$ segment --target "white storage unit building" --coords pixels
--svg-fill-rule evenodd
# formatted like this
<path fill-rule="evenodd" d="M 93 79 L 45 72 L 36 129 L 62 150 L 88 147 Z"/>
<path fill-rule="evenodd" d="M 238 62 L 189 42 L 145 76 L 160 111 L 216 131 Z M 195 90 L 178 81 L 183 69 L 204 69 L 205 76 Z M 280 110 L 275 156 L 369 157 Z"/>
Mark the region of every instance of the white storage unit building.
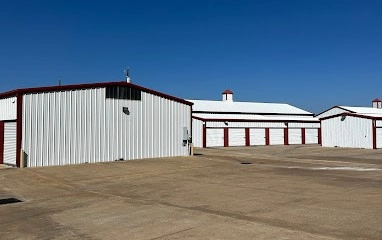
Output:
<path fill-rule="evenodd" d="M 187 100 L 194 103 L 193 110 L 193 143 L 195 147 L 217 147 L 240 146 L 270 145 L 309 144 L 320 144 L 320 124 L 319 119 L 313 117 L 313 114 L 288 104 L 272 103 L 233 102 L 233 93 L 229 90 L 223 91 L 223 101 L 191 100 Z"/>
<path fill-rule="evenodd" d="M 322 147 L 337 147 L 360 148 L 373 149 L 382 148 L 382 114 L 357 114 L 345 112 L 345 113 L 329 116 L 321 119 L 322 135 Z"/>
<path fill-rule="evenodd" d="M 0 94 L 0 163 L 12 164 L 20 167 L 21 151 L 25 160 L 25 166 L 29 167 L 101 162 L 123 160 L 189 155 L 188 141 L 191 136 L 192 120 L 192 103 L 187 101 L 126 82 L 112 82 L 106 83 L 89 84 L 23 89 Z"/>
<path fill-rule="evenodd" d="M 327 147 L 338 147 L 361 148 L 373 149 L 382 148 L 382 125 L 381 121 L 382 115 L 382 101 L 378 99 L 373 99 L 371 107 L 335 106 L 315 116 L 321 120 L 322 132 L 322 146 Z"/>
<path fill-rule="evenodd" d="M 363 107 L 343 106 L 335 106 L 323 112 L 316 115 L 315 117 L 320 119 L 339 114 L 344 113 L 365 114 L 382 114 L 382 101 L 377 98 L 372 101 L 372 106 L 370 107 Z"/>

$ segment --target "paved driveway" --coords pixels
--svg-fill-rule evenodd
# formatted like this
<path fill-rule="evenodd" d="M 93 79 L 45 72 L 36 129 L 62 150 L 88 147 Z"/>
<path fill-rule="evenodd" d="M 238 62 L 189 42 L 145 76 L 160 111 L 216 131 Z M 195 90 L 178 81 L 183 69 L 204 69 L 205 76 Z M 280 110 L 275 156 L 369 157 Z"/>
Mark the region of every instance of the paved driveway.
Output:
<path fill-rule="evenodd" d="M 382 150 L 323 148 L 316 146 L 266 146 L 262 147 L 196 149 L 197 156 L 190 157 L 168 158 L 54 167 L 15 169 L 10 168 L 0 169 L 0 199 L 15 197 L 25 202 L 0 205 L 0 239 L 7 239 L 279 239 L 382 239 Z"/>

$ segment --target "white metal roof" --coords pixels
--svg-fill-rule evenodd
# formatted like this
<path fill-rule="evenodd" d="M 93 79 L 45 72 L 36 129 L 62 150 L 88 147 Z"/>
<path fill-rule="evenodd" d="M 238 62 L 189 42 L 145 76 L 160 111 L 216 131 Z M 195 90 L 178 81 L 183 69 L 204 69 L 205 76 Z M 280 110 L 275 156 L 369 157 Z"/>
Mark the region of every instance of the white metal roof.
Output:
<path fill-rule="evenodd" d="M 302 121 L 306 122 L 307 121 L 318 122 L 319 120 L 318 118 L 308 117 L 302 117 L 296 116 L 298 117 L 288 116 L 267 116 L 248 114 L 216 114 L 198 113 L 194 113 L 193 116 L 208 120 L 209 119 L 213 119 L 211 120 L 218 119 L 222 119 L 227 120 L 231 119 L 250 120 L 248 121 L 254 120 L 275 121 Z"/>
<path fill-rule="evenodd" d="M 347 110 L 353 112 L 361 114 L 382 114 L 382 109 L 378 108 L 368 107 L 360 107 L 342 106 L 337 106 L 339 107 Z"/>
<path fill-rule="evenodd" d="M 202 112 L 212 112 L 233 113 L 237 113 L 270 114 L 289 114 L 293 115 L 302 114 L 312 114 L 312 113 L 293 106 L 288 104 L 282 103 L 271 103 L 249 102 L 231 102 L 227 101 L 225 102 L 221 101 L 199 100 L 186 100 L 194 103 L 193 107 L 193 111 Z"/>

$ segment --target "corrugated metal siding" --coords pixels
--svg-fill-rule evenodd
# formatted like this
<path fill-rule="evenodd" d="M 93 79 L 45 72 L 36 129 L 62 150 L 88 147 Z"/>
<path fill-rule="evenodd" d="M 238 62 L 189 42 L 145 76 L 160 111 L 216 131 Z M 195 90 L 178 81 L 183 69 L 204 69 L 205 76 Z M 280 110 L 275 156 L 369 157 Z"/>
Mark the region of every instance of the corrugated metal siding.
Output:
<path fill-rule="evenodd" d="M 382 128 L 377 128 L 376 131 L 377 137 L 376 135 L 377 144 L 377 148 L 382 148 Z"/>
<path fill-rule="evenodd" d="M 378 127 L 382 127 L 382 120 L 376 120 L 376 126 Z"/>
<path fill-rule="evenodd" d="M 276 128 L 272 129 L 270 129 L 270 133 L 269 135 L 270 141 L 270 145 L 277 145 L 284 144 L 284 129 Z"/>
<path fill-rule="evenodd" d="M 227 125 L 223 122 L 206 122 L 206 126 L 209 127 L 222 128 L 226 127 L 235 128 L 268 128 L 266 127 L 273 128 L 284 128 L 287 126 L 282 122 L 226 122 L 229 124 Z"/>
<path fill-rule="evenodd" d="M 318 144 L 318 129 L 305 129 L 305 144 Z"/>
<path fill-rule="evenodd" d="M 9 97 L 11 98 L 0 99 L 0 121 L 9 120 L 16 120 L 17 118 L 17 98 L 15 97 Z"/>
<path fill-rule="evenodd" d="M 229 141 L 229 146 L 245 146 L 245 129 L 237 128 L 230 128 L 229 131 L 228 139 Z"/>
<path fill-rule="evenodd" d="M 295 128 L 291 129 L 292 128 L 288 129 L 288 143 L 291 144 L 302 144 L 302 137 L 301 133 L 302 133 L 300 128 Z"/>
<path fill-rule="evenodd" d="M 12 165 L 16 165 L 16 153 L 17 155 L 16 148 L 16 132 L 17 134 L 16 127 L 16 122 L 5 122 L 4 125 L 4 142 L 3 163 L 12 164 Z"/>
<path fill-rule="evenodd" d="M 194 147 L 203 147 L 203 122 L 199 120 L 195 119 L 193 119 L 192 126 L 192 140 Z"/>
<path fill-rule="evenodd" d="M 250 145 L 265 145 L 265 129 L 263 128 L 254 128 L 250 129 Z"/>
<path fill-rule="evenodd" d="M 320 127 L 320 123 L 319 122 L 315 123 L 311 123 L 295 122 L 289 122 L 288 125 L 289 128 L 318 128 Z"/>
<path fill-rule="evenodd" d="M 328 110 L 328 111 L 316 116 L 318 118 L 322 118 L 335 115 L 340 114 L 344 112 L 348 112 L 349 111 L 336 107 L 335 108 Z"/>
<path fill-rule="evenodd" d="M 134 159 L 162 157 L 188 155 L 188 146 L 182 146 L 183 132 L 183 127 L 191 128 L 190 106 L 176 102 L 143 92 L 141 101 L 137 101 L 105 98 L 105 88 L 93 89 L 33 94 L 25 95 L 23 101 L 23 136 L 22 147 L 27 155 L 27 166 L 42 166 L 113 161 L 117 159 L 129 160 Z M 123 114 L 122 107 L 128 107 L 130 115 Z"/>
<path fill-rule="evenodd" d="M 207 137 L 206 143 L 207 147 L 220 147 L 224 146 L 224 129 L 214 128 L 207 128 L 206 133 L 207 134 L 206 139 Z"/>
<path fill-rule="evenodd" d="M 341 147 L 364 148 L 373 149 L 373 142 L 372 121 L 371 119 L 367 119 L 348 116 L 341 122 L 341 116 L 333 118 L 327 119 L 322 121 L 321 125 L 322 129 L 322 146 L 327 147 L 334 147 L 336 146 Z"/>

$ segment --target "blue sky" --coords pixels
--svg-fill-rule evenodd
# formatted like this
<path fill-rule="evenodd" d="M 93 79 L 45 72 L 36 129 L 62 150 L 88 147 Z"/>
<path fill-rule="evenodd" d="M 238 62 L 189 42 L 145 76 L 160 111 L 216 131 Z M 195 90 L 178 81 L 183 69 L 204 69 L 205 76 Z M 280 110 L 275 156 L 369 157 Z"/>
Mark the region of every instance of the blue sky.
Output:
<path fill-rule="evenodd" d="M 326 0 L 312 0 L 214 1 L 144 1 L 70 1 L 15 1 L 2 1 L 0 9 L 0 92 L 21 88 L 57 85 L 59 79 L 65 84 L 73 84 L 123 80 L 123 69 L 129 65 L 134 83 L 182 98 L 219 100 L 224 89 L 229 88 L 235 93 L 234 98 L 238 101 L 285 102 L 316 113 L 336 105 L 370 106 L 373 98 L 382 98 L 382 1 Z"/>

